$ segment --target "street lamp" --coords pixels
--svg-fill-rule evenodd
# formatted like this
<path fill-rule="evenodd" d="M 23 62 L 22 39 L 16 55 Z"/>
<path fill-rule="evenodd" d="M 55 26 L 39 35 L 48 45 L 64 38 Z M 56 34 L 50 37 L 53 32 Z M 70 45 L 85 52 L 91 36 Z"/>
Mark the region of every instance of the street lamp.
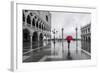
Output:
<path fill-rule="evenodd" d="M 54 35 L 54 40 L 53 38 L 55 44 L 55 35 L 58 31 L 55 30 L 55 29 L 52 31 Z"/>
<path fill-rule="evenodd" d="M 77 33 L 78 29 L 77 26 L 75 30 L 76 30 L 76 53 L 78 50 L 78 31 Z"/>
<path fill-rule="evenodd" d="M 62 28 L 62 42 L 63 40 L 63 32 L 64 28 Z"/>
<path fill-rule="evenodd" d="M 52 31 L 54 35 L 53 44 L 54 42 L 54 48 L 55 50 L 55 42 L 56 44 L 55 39 L 55 34 L 59 31 L 56 31 L 55 29 Z M 54 51 L 54 52 L 55 52 L 56 51 Z"/>
<path fill-rule="evenodd" d="M 64 54 L 64 50 L 63 45 L 64 47 L 63 42 L 63 34 L 64 28 L 60 29 L 62 30 L 62 51 Z"/>

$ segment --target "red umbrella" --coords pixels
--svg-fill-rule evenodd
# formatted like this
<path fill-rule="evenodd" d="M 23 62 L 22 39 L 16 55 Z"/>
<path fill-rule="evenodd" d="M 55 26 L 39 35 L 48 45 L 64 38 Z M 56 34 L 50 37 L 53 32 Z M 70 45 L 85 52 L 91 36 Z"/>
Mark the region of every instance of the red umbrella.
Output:
<path fill-rule="evenodd" d="M 70 36 L 70 35 L 66 37 L 66 40 L 69 42 L 73 39 L 72 36 Z"/>

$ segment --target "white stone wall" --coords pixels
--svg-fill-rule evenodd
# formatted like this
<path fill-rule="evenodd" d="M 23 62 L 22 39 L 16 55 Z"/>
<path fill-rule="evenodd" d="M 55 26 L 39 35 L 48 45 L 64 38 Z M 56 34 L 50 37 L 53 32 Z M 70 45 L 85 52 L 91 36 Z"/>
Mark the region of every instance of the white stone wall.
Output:
<path fill-rule="evenodd" d="M 91 24 L 89 24 L 81 28 L 81 38 L 82 42 L 81 43 L 82 49 L 87 50 L 85 51 L 91 52 Z"/>

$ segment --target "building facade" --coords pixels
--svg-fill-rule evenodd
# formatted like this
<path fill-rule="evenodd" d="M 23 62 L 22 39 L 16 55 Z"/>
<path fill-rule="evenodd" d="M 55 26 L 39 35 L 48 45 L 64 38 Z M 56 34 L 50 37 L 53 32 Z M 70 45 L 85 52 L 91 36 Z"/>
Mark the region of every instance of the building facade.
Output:
<path fill-rule="evenodd" d="M 51 39 L 51 16 L 50 12 L 46 11 L 32 10 L 22 10 L 22 15 L 23 13 L 22 17 L 23 25 L 23 51 L 24 53 L 30 51 L 30 50 L 39 48 L 44 46 L 43 43 L 44 40 L 48 40 Z"/>
<path fill-rule="evenodd" d="M 92 23 L 88 24 L 85 26 L 81 28 L 81 45 L 82 49 L 90 53 L 91 53 L 91 24 Z"/>

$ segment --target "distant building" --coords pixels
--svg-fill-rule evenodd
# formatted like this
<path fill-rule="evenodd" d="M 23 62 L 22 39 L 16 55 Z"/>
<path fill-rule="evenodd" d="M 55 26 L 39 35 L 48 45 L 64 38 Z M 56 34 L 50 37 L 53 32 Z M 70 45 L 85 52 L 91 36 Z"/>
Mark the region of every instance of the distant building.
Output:
<path fill-rule="evenodd" d="M 41 47 L 43 47 L 43 40 L 46 40 L 51 38 L 51 15 L 49 11 L 45 11 L 35 10 L 23 10 L 22 12 L 23 16 L 22 14 L 23 29 L 23 51 L 27 51 L 31 49 L 35 49 Z"/>
<path fill-rule="evenodd" d="M 81 28 L 81 42 L 82 40 L 81 45 L 82 49 L 90 53 L 91 53 L 91 24 L 92 23 L 88 24 L 85 26 Z"/>

